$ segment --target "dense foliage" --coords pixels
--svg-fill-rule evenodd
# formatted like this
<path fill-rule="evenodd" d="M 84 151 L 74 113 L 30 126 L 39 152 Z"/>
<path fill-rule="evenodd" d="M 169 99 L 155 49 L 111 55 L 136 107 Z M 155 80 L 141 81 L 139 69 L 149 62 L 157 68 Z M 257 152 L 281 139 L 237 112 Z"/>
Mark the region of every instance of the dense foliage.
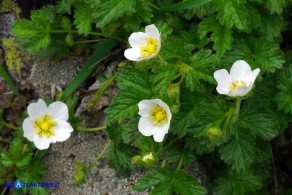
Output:
<path fill-rule="evenodd" d="M 274 138 L 282 134 L 292 121 L 292 72 L 291 45 L 284 35 L 291 31 L 291 18 L 292 0 L 187 0 L 180 2 L 172 0 L 153 1 L 133 0 L 111 0 L 107 1 L 93 0 L 59 0 L 56 5 L 47 6 L 31 12 L 31 18 L 19 20 L 14 24 L 13 31 L 20 45 L 30 51 L 48 57 L 87 53 L 93 48 L 94 42 L 104 42 L 104 39 L 116 40 L 119 44 L 125 46 L 127 38 L 134 32 L 143 31 L 146 25 L 155 24 L 161 33 L 161 50 L 155 58 L 138 62 L 123 61 L 115 74 L 119 92 L 106 110 L 106 123 L 109 137 L 112 141 L 108 156 L 110 164 L 119 174 L 124 175 L 136 167 L 143 166 L 151 169 L 134 188 L 140 192 L 150 188 L 152 194 L 203 194 L 215 192 L 219 194 L 264 194 L 268 192 L 265 182 L 270 176 L 269 169 L 273 155 L 270 142 Z M 228 70 L 236 60 L 245 60 L 253 69 L 260 68 L 260 73 L 251 92 L 241 100 L 240 111 L 236 99 L 221 95 L 216 92 L 216 82 L 213 75 L 216 70 L 223 68 Z M 163 142 L 157 143 L 152 138 L 141 135 L 138 130 L 138 102 L 147 99 L 161 99 L 170 107 L 172 114 L 170 130 Z M 19 151 L 20 140 L 16 139 L 10 146 L 10 153 L 2 152 L 1 164 L 6 167 L 15 167 L 19 169 L 27 164 L 33 156 L 30 150 L 23 152 L 21 156 L 15 156 Z M 200 183 L 196 177 L 183 170 L 196 162 L 201 163 L 208 167 L 211 181 L 208 185 Z M 81 165 L 79 172 L 82 178 L 74 178 L 83 181 L 86 169 Z M 149 159 L 142 158 L 149 154 L 153 156 Z"/>

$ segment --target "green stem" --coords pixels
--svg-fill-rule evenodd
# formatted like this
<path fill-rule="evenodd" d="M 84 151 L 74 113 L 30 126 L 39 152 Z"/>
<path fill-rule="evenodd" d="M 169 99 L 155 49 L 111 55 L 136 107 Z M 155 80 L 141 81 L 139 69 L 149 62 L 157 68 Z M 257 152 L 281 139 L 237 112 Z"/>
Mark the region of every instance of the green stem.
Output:
<path fill-rule="evenodd" d="M 24 144 L 23 148 L 21 153 L 24 153 L 26 151 L 27 145 L 28 144 Z"/>
<path fill-rule="evenodd" d="M 6 143 L 10 143 L 10 141 L 6 139 L 0 138 L 0 142 Z"/>
<path fill-rule="evenodd" d="M 2 120 L 2 124 L 7 127 L 11 129 L 17 130 L 18 128 L 15 126 L 10 124 L 3 121 Z"/>
<path fill-rule="evenodd" d="M 39 151 L 38 149 L 35 153 L 34 157 L 38 157 L 37 156 L 39 152 Z"/>
<path fill-rule="evenodd" d="M 160 167 L 164 168 L 166 164 L 166 160 L 164 159 L 162 163 L 162 166 Z"/>
<path fill-rule="evenodd" d="M 183 159 L 183 154 L 180 159 L 179 163 L 176 169 L 176 171 L 180 170 L 182 165 Z"/>
<path fill-rule="evenodd" d="M 7 189 L 6 187 L 5 187 L 1 194 L 2 195 L 4 195 Z"/>
<path fill-rule="evenodd" d="M 113 36 L 107 36 L 101 33 L 94 32 L 90 32 L 87 34 L 94 35 L 103 37 L 115 39 L 123 42 L 127 42 L 125 40 L 119 37 Z M 79 32 L 75 30 L 70 31 L 60 30 L 53 30 L 49 32 L 52 33 L 72 33 L 79 34 Z"/>
<path fill-rule="evenodd" d="M 236 107 L 235 114 L 239 114 L 241 102 L 241 98 L 237 98 L 236 105 Z"/>
<path fill-rule="evenodd" d="M 111 144 L 113 142 L 110 140 L 105 146 L 101 152 L 98 156 L 87 168 L 87 170 L 89 170 L 93 167 L 94 167 L 104 154 Z"/>
<path fill-rule="evenodd" d="M 163 59 L 161 55 L 159 54 L 157 54 L 158 59 L 165 65 L 167 65 L 167 61 Z"/>
<path fill-rule="evenodd" d="M 101 131 L 107 128 L 105 127 L 107 126 L 103 126 L 92 128 L 87 128 L 78 126 L 76 130 L 77 131 L 81 132 L 80 131 L 88 132 Z"/>
<path fill-rule="evenodd" d="M 98 39 L 96 39 L 94 40 L 89 40 L 77 41 L 72 44 L 76 44 L 89 43 L 95 42 L 104 41 L 101 39 L 96 40 Z"/>
<path fill-rule="evenodd" d="M 90 104 L 89 108 L 92 109 L 90 108 L 94 108 L 94 106 L 95 106 L 97 102 L 103 94 L 104 92 L 113 81 L 114 81 L 115 77 L 113 76 L 111 76 L 111 77 L 107 79 L 101 87 L 94 95 L 93 99 Z"/>

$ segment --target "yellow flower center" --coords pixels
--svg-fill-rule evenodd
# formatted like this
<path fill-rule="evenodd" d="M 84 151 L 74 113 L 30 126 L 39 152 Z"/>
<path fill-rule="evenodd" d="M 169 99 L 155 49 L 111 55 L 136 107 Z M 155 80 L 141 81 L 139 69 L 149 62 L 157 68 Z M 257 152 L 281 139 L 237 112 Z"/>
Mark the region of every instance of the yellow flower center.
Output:
<path fill-rule="evenodd" d="M 157 52 L 158 40 L 153 38 L 148 38 L 150 37 L 146 38 L 146 40 L 147 44 L 144 46 L 140 46 L 140 54 L 142 57 L 146 56 L 150 56 L 156 54 Z"/>
<path fill-rule="evenodd" d="M 56 121 L 54 121 L 52 120 L 50 115 L 45 115 L 40 118 L 35 120 L 34 124 L 34 128 L 37 130 L 36 133 L 39 137 L 46 136 L 48 138 L 55 134 L 53 128 L 57 124 Z"/>
<path fill-rule="evenodd" d="M 235 90 L 239 87 L 247 87 L 247 84 L 245 82 L 241 81 L 236 81 L 234 82 L 233 82 L 230 88 L 230 90 L 231 92 Z"/>
<path fill-rule="evenodd" d="M 150 118 L 153 122 L 153 124 L 159 126 L 167 122 L 167 114 L 165 110 L 165 109 L 158 105 L 155 105 L 151 111 L 150 114 Z"/>

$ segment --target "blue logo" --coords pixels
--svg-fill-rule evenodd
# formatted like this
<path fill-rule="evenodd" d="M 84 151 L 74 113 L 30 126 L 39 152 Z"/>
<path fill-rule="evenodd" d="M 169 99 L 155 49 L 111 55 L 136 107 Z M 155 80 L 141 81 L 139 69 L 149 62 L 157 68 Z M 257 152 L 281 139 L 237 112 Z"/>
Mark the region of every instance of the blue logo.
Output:
<path fill-rule="evenodd" d="M 14 184 L 15 188 L 17 189 L 21 189 L 23 187 L 23 183 L 17 180 Z"/>
<path fill-rule="evenodd" d="M 13 186 L 13 182 L 9 181 L 8 180 L 5 184 L 5 186 L 7 189 L 11 189 Z"/>

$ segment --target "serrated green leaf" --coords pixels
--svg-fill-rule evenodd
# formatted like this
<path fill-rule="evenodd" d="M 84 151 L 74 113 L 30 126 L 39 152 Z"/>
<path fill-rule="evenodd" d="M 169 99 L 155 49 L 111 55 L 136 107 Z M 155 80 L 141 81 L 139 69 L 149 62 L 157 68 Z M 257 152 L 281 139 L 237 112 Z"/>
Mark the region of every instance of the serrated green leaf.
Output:
<path fill-rule="evenodd" d="M 96 18 L 96 22 L 98 27 L 100 28 L 104 28 L 103 27 L 111 22 L 116 20 L 125 14 L 129 14 L 135 12 L 134 5 L 135 5 L 135 1 L 131 0 L 110 0 L 112 1 L 107 1 L 105 2 L 101 5 L 99 10 L 93 14 L 93 17 Z"/>
<path fill-rule="evenodd" d="M 88 35 L 92 28 L 92 25 L 94 21 L 94 19 L 92 16 L 94 10 L 93 9 L 89 4 L 84 3 L 80 4 L 82 3 L 75 5 L 74 19 L 74 20 L 73 24 L 75 24 L 79 34 L 84 34 L 85 36 Z"/>
<path fill-rule="evenodd" d="M 264 13 L 261 14 L 263 15 L 261 18 L 261 25 L 259 29 L 258 27 L 258 31 L 262 34 L 261 35 L 265 36 L 269 39 L 271 39 L 276 36 L 279 36 L 285 25 L 283 19 L 284 18 L 280 15 L 276 14 L 271 15 L 264 12 Z"/>
<path fill-rule="evenodd" d="M 227 26 L 225 27 L 231 28 L 235 26 L 240 30 L 247 30 L 248 26 L 248 14 L 246 6 L 241 2 L 239 2 L 236 0 L 219 0 L 215 2 L 218 10 L 217 18 L 221 24 Z"/>
<path fill-rule="evenodd" d="M 255 175 L 251 172 L 247 171 L 249 172 L 240 172 L 236 173 L 232 172 L 229 173 L 224 177 L 219 178 L 214 181 L 215 188 L 214 186 L 213 192 L 219 195 L 225 195 L 229 194 L 236 195 L 244 195 L 250 192 L 260 189 L 263 185 L 262 181 L 263 179 L 259 176 Z"/>
<path fill-rule="evenodd" d="M 115 97 L 111 105 L 105 111 L 107 115 L 107 125 L 117 120 L 130 117 L 137 115 L 138 111 L 138 104 L 141 100 L 151 98 L 151 85 L 149 76 L 146 71 L 137 69 L 133 67 L 123 68 L 119 69 L 116 76 L 117 78 L 119 90 L 119 95 Z"/>
<path fill-rule="evenodd" d="M 167 90 L 170 85 L 178 76 L 178 67 L 173 66 L 169 66 L 165 67 L 166 66 L 162 66 L 157 68 L 152 69 L 154 73 L 151 77 L 151 81 L 153 88 L 154 93 L 159 94 L 162 96 L 167 94 Z"/>
<path fill-rule="evenodd" d="M 271 114 L 261 111 L 261 112 L 258 111 L 259 109 L 256 110 L 251 107 L 247 107 L 249 108 L 244 109 L 240 112 L 239 121 L 239 126 L 246 129 L 249 129 L 252 134 L 260 136 L 262 139 L 266 140 L 270 140 L 278 135 L 278 130 L 276 127 L 274 120 L 271 115 Z"/>
<path fill-rule="evenodd" d="M 166 60 L 178 59 L 187 60 L 191 57 L 191 52 L 190 52 L 193 46 L 194 45 L 186 43 L 182 40 L 177 38 L 171 38 L 168 38 L 166 42 L 164 44 L 160 52 L 160 55 Z"/>
<path fill-rule="evenodd" d="M 214 42 L 214 46 L 213 47 L 218 54 L 220 56 L 224 55 L 227 50 L 231 49 L 232 37 L 232 30 L 229 28 L 220 24 L 215 18 L 211 16 L 202 20 L 202 21 L 199 25 L 199 30 L 201 39 L 205 37 L 208 32 L 212 32 L 211 36 L 211 40 Z"/>
<path fill-rule="evenodd" d="M 132 169 L 132 165 L 131 160 L 134 155 L 133 148 L 128 145 L 121 143 L 116 143 L 114 141 L 108 153 L 108 157 L 110 166 L 114 168 L 119 175 L 126 175 L 130 174 L 130 170 Z"/>
<path fill-rule="evenodd" d="M 276 85 L 279 91 L 276 95 L 275 99 L 278 105 L 279 109 L 283 110 L 284 112 L 289 114 L 292 115 L 292 92 L 291 94 L 292 88 L 292 70 L 291 66 L 288 68 L 286 68 L 281 71 L 279 75 L 278 74 L 276 78 L 277 80 L 277 85 Z"/>
<path fill-rule="evenodd" d="M 174 4 L 162 8 L 161 11 L 171 11 L 185 9 L 195 8 L 203 5 L 208 3 L 212 1 L 213 0 L 188 0 L 184 1 Z"/>
<path fill-rule="evenodd" d="M 201 195 L 206 194 L 206 192 L 205 188 L 199 185 L 195 180 L 195 178 L 188 175 L 184 172 L 180 170 L 179 170 L 174 173 L 166 169 L 162 168 L 155 168 L 152 172 L 146 175 L 141 179 L 139 180 L 137 186 L 136 184 L 133 188 L 138 191 L 144 191 L 150 187 L 154 187 L 153 192 L 152 190 L 151 194 L 165 194 L 169 195 L 174 193 L 188 195 Z"/>
<path fill-rule="evenodd" d="M 225 59 L 230 66 L 237 60 L 240 59 L 244 60 L 254 69 L 260 67 L 261 73 L 266 72 L 271 72 L 278 68 L 281 68 L 285 61 L 281 52 L 278 45 L 272 41 L 262 38 L 257 38 L 248 36 L 250 37 L 238 39 L 234 42 L 234 46 L 232 50 L 226 53 L 226 58 Z"/>
<path fill-rule="evenodd" d="M 234 138 L 224 145 L 220 147 L 219 151 L 220 153 L 220 158 L 228 164 L 230 164 L 234 170 L 239 171 L 246 171 L 253 162 L 255 157 L 255 138 L 251 135 L 244 129 L 236 129 L 236 134 L 235 138 Z"/>
<path fill-rule="evenodd" d="M 64 0 L 60 1 L 57 1 L 56 10 L 58 13 L 69 14 L 70 16 L 71 12 L 71 8 L 72 6 L 76 0 Z"/>
<path fill-rule="evenodd" d="M 266 7 L 270 12 L 272 14 L 276 13 L 281 14 L 283 10 L 286 7 L 287 3 L 288 5 L 287 0 L 266 0 L 265 7 L 266 5 Z"/>

